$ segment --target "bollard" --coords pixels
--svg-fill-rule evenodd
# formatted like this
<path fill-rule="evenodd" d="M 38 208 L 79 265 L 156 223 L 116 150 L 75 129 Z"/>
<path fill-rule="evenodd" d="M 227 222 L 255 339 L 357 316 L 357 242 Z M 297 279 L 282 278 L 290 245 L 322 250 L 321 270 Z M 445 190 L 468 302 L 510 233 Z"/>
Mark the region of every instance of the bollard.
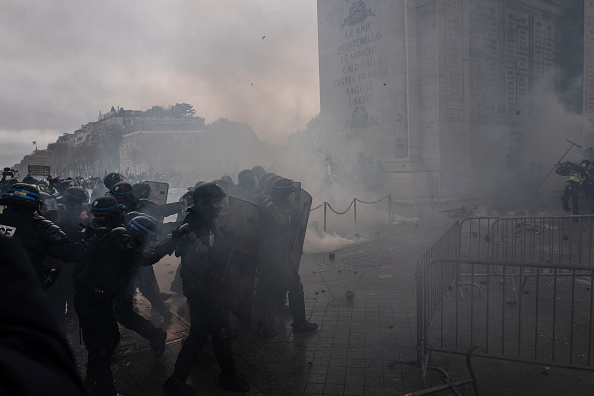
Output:
<path fill-rule="evenodd" d="M 355 197 L 353 201 L 354 205 L 354 219 L 355 229 L 357 226 L 357 200 Z"/>
<path fill-rule="evenodd" d="M 326 224 L 327 208 L 327 202 L 324 202 L 324 226 L 323 230 L 324 228 L 324 233 L 326 233 Z"/>

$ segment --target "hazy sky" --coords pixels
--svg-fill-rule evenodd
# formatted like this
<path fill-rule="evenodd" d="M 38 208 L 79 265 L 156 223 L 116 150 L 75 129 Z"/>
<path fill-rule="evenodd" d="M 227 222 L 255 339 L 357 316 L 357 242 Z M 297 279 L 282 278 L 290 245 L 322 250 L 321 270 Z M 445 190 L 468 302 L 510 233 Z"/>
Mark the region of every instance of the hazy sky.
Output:
<path fill-rule="evenodd" d="M 316 0 L 86 0 L 39 1 L 35 0 L 0 0 L 0 167 L 12 165 L 34 149 L 31 141 L 37 141 L 40 150 L 63 133 L 71 133 L 113 106 L 143 111 L 155 105 L 166 106 L 183 102 L 192 104 L 199 115 L 209 123 L 220 117 L 247 122 L 262 139 L 271 139 L 301 129 L 319 110 L 319 82 L 317 48 Z"/>

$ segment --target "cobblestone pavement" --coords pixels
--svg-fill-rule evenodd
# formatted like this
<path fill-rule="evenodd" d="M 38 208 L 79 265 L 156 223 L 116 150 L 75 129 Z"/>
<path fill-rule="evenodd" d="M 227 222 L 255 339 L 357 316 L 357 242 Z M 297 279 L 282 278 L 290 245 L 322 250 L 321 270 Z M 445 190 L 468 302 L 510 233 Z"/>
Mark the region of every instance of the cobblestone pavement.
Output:
<path fill-rule="evenodd" d="M 319 323 L 317 332 L 306 334 L 293 334 L 288 310 L 278 317 L 278 336 L 273 339 L 258 339 L 255 335 L 256 312 L 248 327 L 232 319 L 232 325 L 238 333 L 234 346 L 239 371 L 251 384 L 250 395 L 398 395 L 423 389 L 419 369 L 404 364 L 392 365 L 395 360 L 416 360 L 416 298 L 415 267 L 418 254 L 442 232 L 452 219 L 433 219 L 385 225 L 361 232 L 368 239 L 336 251 L 332 261 L 328 252 L 303 255 L 300 272 L 304 287 L 308 320 Z M 174 315 L 172 322 L 165 323 L 140 294 L 135 304 L 142 314 L 167 331 L 167 349 L 162 357 L 154 360 L 148 342 L 129 330 L 121 329 L 122 336 L 113 364 L 117 390 L 124 395 L 162 395 L 162 385 L 171 373 L 182 342 L 188 333 L 189 323 L 184 296 L 175 294 L 167 303 Z M 543 368 L 499 362 L 477 360 L 476 365 L 482 394 L 500 395 L 531 394 L 568 394 L 570 390 L 582 389 L 586 393 L 594 388 L 594 377 L 589 373 L 551 369 L 543 376 Z M 218 385 L 218 369 L 208 343 L 188 381 L 201 395 L 230 395 Z M 180 259 L 166 257 L 154 266 L 162 292 L 167 293 Z M 446 370 L 454 380 L 468 378 L 468 371 L 459 356 L 435 357 L 433 362 Z M 80 342 L 76 325 L 71 323 L 68 332 L 80 372 L 84 375 L 87 354 Z M 438 385 L 438 380 L 430 375 L 428 385 Z M 352 300 L 346 299 L 347 290 L 355 294 Z M 525 383 L 527 378 L 541 388 Z M 473 394 L 467 386 L 463 394 Z"/>

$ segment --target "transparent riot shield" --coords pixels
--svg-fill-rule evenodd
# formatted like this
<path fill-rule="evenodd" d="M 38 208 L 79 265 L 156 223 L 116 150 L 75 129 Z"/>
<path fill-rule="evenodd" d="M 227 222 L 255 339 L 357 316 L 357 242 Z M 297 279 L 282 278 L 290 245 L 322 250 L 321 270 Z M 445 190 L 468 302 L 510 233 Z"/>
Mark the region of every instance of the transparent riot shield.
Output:
<path fill-rule="evenodd" d="M 167 199 L 169 186 L 168 183 L 159 182 L 153 181 L 146 181 L 142 183 L 149 185 L 151 189 L 147 199 L 151 201 L 160 205 L 163 205 L 167 203 Z"/>
<path fill-rule="evenodd" d="M 260 209 L 257 205 L 229 196 L 230 213 L 217 219 L 217 225 L 224 235 L 229 253 L 218 280 L 219 284 L 222 289 L 220 297 L 224 307 L 235 314 L 244 322 L 249 323 L 251 311 L 258 249 L 258 240 L 260 221 Z"/>
<path fill-rule="evenodd" d="M 289 252 L 289 259 L 295 270 L 298 272 L 302 253 L 305 235 L 312 203 L 312 197 L 308 192 L 299 187 L 286 198 L 292 207 L 290 233 L 291 233 Z"/>

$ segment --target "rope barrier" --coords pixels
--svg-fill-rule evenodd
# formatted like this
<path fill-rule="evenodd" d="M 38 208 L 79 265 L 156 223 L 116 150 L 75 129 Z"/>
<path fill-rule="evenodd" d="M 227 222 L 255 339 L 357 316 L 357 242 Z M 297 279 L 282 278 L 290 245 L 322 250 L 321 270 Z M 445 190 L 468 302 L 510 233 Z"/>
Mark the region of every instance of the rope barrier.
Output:
<path fill-rule="evenodd" d="M 389 194 L 379 200 L 375 201 L 372 201 L 368 202 L 360 200 L 356 198 L 353 199 L 361 203 L 368 204 L 373 204 L 378 203 L 388 198 L 390 196 Z"/>
<path fill-rule="evenodd" d="M 347 213 L 353 205 L 354 201 L 354 199 L 346 210 L 342 212 L 338 212 L 332 208 L 332 207 L 328 202 L 327 206 L 331 209 L 330 210 L 336 214 L 341 215 Z"/>
<path fill-rule="evenodd" d="M 390 195 L 389 194 L 379 200 L 375 201 L 363 201 L 359 199 L 355 198 L 353 200 L 349 206 L 346 210 L 342 212 L 338 212 L 333 209 L 330 204 L 326 202 L 326 203 L 335 214 L 337 214 L 341 215 L 347 213 L 352 205 L 353 205 L 354 200 L 355 201 L 365 204 L 375 204 L 381 202 L 386 199 L 390 197 Z M 325 204 L 321 204 L 309 210 L 312 212 L 322 207 Z"/>
<path fill-rule="evenodd" d="M 341 212 L 336 210 L 327 202 L 319 205 L 314 208 L 310 209 L 310 213 L 322 207 L 323 205 L 324 209 L 323 217 L 324 223 L 324 232 L 326 232 L 327 214 L 327 207 L 334 213 L 338 215 L 342 215 L 347 213 L 354 206 L 354 219 L 355 227 L 357 227 L 357 202 L 365 204 L 376 204 L 388 199 L 388 218 L 390 222 L 392 219 L 392 206 L 391 195 L 389 194 L 384 197 L 376 201 L 362 201 L 354 197 L 347 209 Z"/>

